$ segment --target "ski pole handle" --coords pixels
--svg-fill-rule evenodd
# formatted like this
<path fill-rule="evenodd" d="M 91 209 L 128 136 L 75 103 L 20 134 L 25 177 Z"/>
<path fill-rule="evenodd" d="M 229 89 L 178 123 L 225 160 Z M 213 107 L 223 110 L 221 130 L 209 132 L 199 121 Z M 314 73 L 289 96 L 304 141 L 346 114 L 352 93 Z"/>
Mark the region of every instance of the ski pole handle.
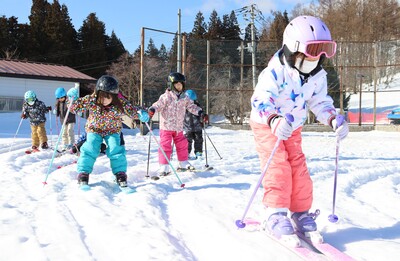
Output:
<path fill-rule="evenodd" d="M 286 113 L 285 116 L 286 121 L 289 123 L 290 126 L 294 121 L 294 118 L 292 114 L 288 113 Z"/>
<path fill-rule="evenodd" d="M 343 123 L 345 120 L 344 116 L 340 114 L 338 115 L 337 115 L 335 119 L 336 119 L 336 128 L 340 127 Z"/>

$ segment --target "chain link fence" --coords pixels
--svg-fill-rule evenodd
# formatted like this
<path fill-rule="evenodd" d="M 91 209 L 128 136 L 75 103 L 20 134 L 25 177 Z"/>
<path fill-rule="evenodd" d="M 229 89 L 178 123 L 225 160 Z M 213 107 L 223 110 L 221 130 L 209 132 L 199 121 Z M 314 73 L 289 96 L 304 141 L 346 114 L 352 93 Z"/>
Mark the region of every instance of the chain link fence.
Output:
<path fill-rule="evenodd" d="M 269 60 L 280 47 L 279 43 L 272 41 L 259 41 L 256 45 L 256 63 L 253 67 L 251 42 L 226 40 L 216 41 L 199 40 L 193 41 L 188 40 L 183 48 L 182 71 L 187 77 L 187 89 L 192 89 L 196 91 L 200 101 L 207 113 L 214 117 L 218 115 L 222 119 L 232 124 L 242 125 L 247 123 L 250 110 L 250 98 L 253 92 L 253 68 L 256 68 L 256 77 L 267 65 Z M 335 106 L 346 114 L 350 123 L 361 125 L 368 124 L 389 124 L 387 114 L 400 105 L 400 39 L 386 42 L 337 42 L 337 54 L 323 64 L 328 73 L 329 92 L 335 100 Z M 143 82 L 145 103 L 150 103 L 166 89 L 162 79 L 156 85 Z M 174 71 L 173 67 L 176 62 L 173 57 L 169 65 L 159 70 L 166 70 L 160 75 L 168 75 L 169 71 Z M 146 67 L 146 56 L 144 62 L 144 80 L 151 71 L 152 67 Z M 152 96 L 147 95 L 152 92 Z"/>

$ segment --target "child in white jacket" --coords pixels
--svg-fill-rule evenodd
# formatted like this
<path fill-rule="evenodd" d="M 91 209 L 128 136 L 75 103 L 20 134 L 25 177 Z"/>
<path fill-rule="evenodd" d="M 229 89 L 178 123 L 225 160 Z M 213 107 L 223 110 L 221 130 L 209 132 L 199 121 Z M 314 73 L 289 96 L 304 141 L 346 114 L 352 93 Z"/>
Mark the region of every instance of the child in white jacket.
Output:
<path fill-rule="evenodd" d="M 312 181 L 306 163 L 306 159 L 301 147 L 302 143 L 301 131 L 309 109 L 313 112 L 319 122 L 332 127 L 339 139 L 345 138 L 349 132 L 347 122 L 337 120 L 332 98 L 327 93 L 327 73 L 321 66 L 324 59 L 332 57 L 336 50 L 336 43 L 332 41 L 329 29 L 320 19 L 310 16 L 300 16 L 291 21 L 284 31 L 282 48 L 273 56 L 267 67 L 261 72 L 258 82 L 251 99 L 252 108 L 250 122 L 254 135 L 257 150 L 261 163 L 261 168 L 263 170 L 278 140 L 279 144 L 274 154 L 262 183 L 265 191 L 262 203 L 266 206 L 266 229 L 278 238 L 294 234 L 294 228 L 303 233 L 316 231 L 315 214 L 309 212 L 312 205 L 313 195 Z"/>

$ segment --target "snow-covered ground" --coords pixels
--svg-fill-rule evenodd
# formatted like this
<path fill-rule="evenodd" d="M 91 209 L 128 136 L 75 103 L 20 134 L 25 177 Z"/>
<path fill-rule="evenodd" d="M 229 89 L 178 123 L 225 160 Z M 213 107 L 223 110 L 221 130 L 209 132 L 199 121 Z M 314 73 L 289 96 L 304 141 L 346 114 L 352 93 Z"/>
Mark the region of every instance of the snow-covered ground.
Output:
<path fill-rule="evenodd" d="M 90 179 L 93 189 L 88 192 L 79 191 L 76 182 L 76 168 L 74 164 L 59 169 L 55 167 L 75 161 L 77 156 L 69 155 L 55 158 L 50 170 L 52 150 L 29 155 L 23 152 L 30 147 L 29 122 L 23 120 L 18 135 L 13 139 L 20 121 L 18 113 L 0 113 L 0 165 L 2 169 L 0 201 L 0 261 L 21 260 L 190 260 L 210 261 L 217 260 L 297 260 L 296 256 L 270 241 L 264 234 L 237 229 L 235 220 L 241 219 L 261 173 L 251 131 L 234 131 L 211 127 L 206 130 L 213 144 L 207 139 L 208 160 L 191 161 L 200 170 L 207 162 L 214 170 L 201 173 L 178 173 L 186 188 L 180 188 L 178 179 L 173 175 L 155 182 L 146 178 L 148 153 L 149 135 L 140 136 L 136 130 L 124 130 L 127 152 L 129 181 L 138 191 L 132 194 L 115 193 L 111 184 L 112 178 L 108 158 L 104 156 L 97 160 Z M 400 253 L 400 132 L 352 132 L 340 145 L 339 169 L 335 212 L 340 218 L 338 224 L 329 223 L 327 216 L 332 213 L 332 203 L 335 165 L 335 136 L 331 133 L 303 133 L 303 145 L 314 184 L 314 199 L 313 210 L 320 209 L 321 213 L 317 220 L 319 228 L 324 234 L 326 241 L 358 260 L 398 260 Z M 264 218 L 261 201 L 262 191 L 260 187 L 247 217 Z M 150 154 L 150 175 L 157 171 L 157 145 L 152 139 Z M 56 124 L 52 122 L 52 145 L 56 142 Z M 47 186 L 42 184 L 48 172 Z M 157 130 L 153 133 L 159 139 Z"/>

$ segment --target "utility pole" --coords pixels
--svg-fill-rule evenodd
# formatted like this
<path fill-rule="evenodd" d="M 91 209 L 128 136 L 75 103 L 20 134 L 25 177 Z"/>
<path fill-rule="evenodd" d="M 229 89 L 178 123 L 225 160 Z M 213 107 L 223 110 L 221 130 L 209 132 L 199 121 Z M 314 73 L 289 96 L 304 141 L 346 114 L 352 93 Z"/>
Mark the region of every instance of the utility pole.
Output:
<path fill-rule="evenodd" d="M 177 72 L 181 73 L 182 72 L 181 61 L 182 56 L 181 53 L 181 9 L 178 9 L 178 27 L 177 44 Z"/>
<path fill-rule="evenodd" d="M 360 82 L 359 99 L 359 126 L 363 125 L 362 124 L 362 86 L 363 78 L 366 77 L 362 74 L 356 74 L 358 75 L 356 76 L 360 78 Z"/>
<path fill-rule="evenodd" d="M 244 19 L 250 23 L 251 27 L 251 44 L 248 44 L 247 50 L 252 54 L 252 72 L 253 84 L 253 88 L 255 88 L 256 84 L 256 51 L 255 30 L 255 22 L 257 15 L 260 15 L 263 20 L 263 18 L 262 13 L 256 8 L 256 4 L 252 4 L 252 5 L 244 7 L 240 9 L 236 10 L 238 12 L 242 14 Z"/>
<path fill-rule="evenodd" d="M 255 8 L 253 3 L 251 6 L 251 13 L 250 11 L 251 17 L 251 40 L 252 44 L 251 48 L 252 58 L 252 69 L 253 85 L 253 89 L 255 89 L 256 85 L 256 53 L 255 34 L 255 28 L 254 24 L 255 14 L 254 12 Z"/>

